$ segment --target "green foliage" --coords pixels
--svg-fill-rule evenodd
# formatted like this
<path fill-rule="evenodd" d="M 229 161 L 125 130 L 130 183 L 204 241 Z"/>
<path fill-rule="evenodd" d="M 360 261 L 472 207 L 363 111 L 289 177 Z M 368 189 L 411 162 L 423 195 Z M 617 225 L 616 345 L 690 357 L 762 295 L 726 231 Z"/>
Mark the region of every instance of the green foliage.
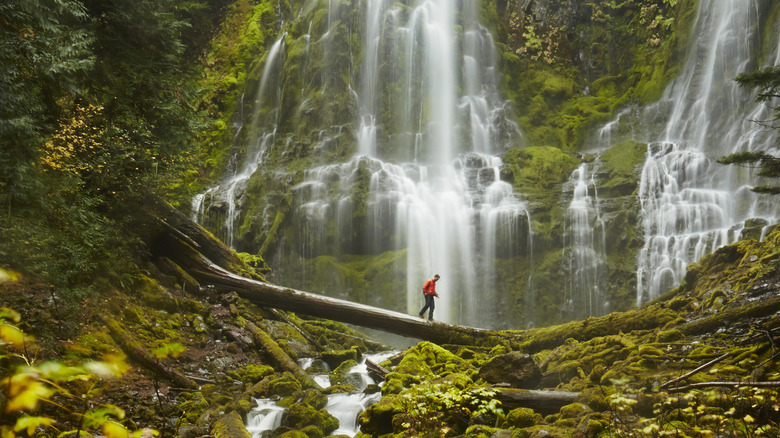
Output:
<path fill-rule="evenodd" d="M 756 101 L 768 104 L 774 99 L 780 97 L 780 65 L 763 68 L 751 73 L 741 73 L 735 79 L 741 86 L 756 89 L 757 93 Z M 758 175 L 771 178 L 780 178 L 780 158 L 761 151 L 762 152 L 741 152 L 722 157 L 717 161 L 722 164 L 734 164 L 742 166 L 754 166 L 760 168 Z M 772 118 L 766 121 L 756 121 L 760 124 L 776 130 L 780 128 L 777 122 L 780 117 L 780 111 L 777 107 L 773 107 L 774 112 Z M 780 186 L 759 186 L 751 189 L 757 193 L 780 194 Z"/>
<path fill-rule="evenodd" d="M 756 89 L 758 93 L 756 100 L 759 102 L 768 102 L 775 98 L 780 97 L 780 65 L 777 65 L 769 67 L 763 68 L 750 73 L 740 73 L 735 79 L 741 86 Z"/>
<path fill-rule="evenodd" d="M 405 410 L 405 414 L 397 414 L 393 422 L 404 436 L 433 436 L 433 434 L 445 436 L 462 434 L 468 425 L 479 424 L 493 425 L 503 414 L 498 400 L 494 398 L 498 390 L 484 387 L 472 387 L 465 390 L 447 383 L 426 383 L 413 386 L 401 394 L 401 402 Z"/>
<path fill-rule="evenodd" d="M 218 0 L 121 1 L 13 0 L 0 6 L 0 139 L 0 200 L 4 218 L 0 223 L 0 256 L 14 268 L 31 272 L 65 289 L 70 298 L 81 295 L 87 288 L 108 284 L 100 278 L 116 281 L 133 269 L 135 254 L 139 254 L 133 224 L 136 212 L 150 193 L 160 192 L 185 162 L 190 136 L 198 121 L 190 104 L 194 96 L 190 72 L 186 66 L 187 45 L 203 44 L 187 31 L 190 18 L 204 19 L 204 11 Z"/>
<path fill-rule="evenodd" d="M 0 418 L 0 433 L 3 437 L 32 436 L 38 433 L 80 436 L 81 432 L 100 432 L 109 438 L 124 438 L 140 436 L 140 431 L 131 435 L 127 428 L 119 422 L 124 418 L 124 410 L 114 405 L 101 403 L 100 399 L 106 380 L 121 376 L 128 368 L 122 357 L 106 356 L 103 361 L 92 361 L 69 364 L 58 361 L 37 362 L 38 349 L 33 338 L 24 334 L 17 326 L 20 320 L 18 313 L 6 308 L 0 308 L 0 392 L 0 408 L 3 414 Z"/>
<path fill-rule="evenodd" d="M 79 83 L 94 62 L 89 49 L 92 39 L 90 35 L 81 25 L 88 17 L 81 3 L 75 0 L 8 0 L 0 5 L 0 109 L 0 142 L 3 146 L 0 150 L 0 201 L 9 206 L 12 200 L 22 202 L 33 194 L 40 183 L 34 176 L 31 165 L 36 155 L 36 145 L 46 133 L 50 123 L 60 111 L 58 100 L 68 94 L 77 94 Z"/>
<path fill-rule="evenodd" d="M 735 164 L 740 166 L 755 167 L 759 169 L 757 175 L 770 178 L 780 178 L 780 158 L 761 151 L 759 152 L 744 152 L 731 154 L 718 159 L 718 163 L 730 165 Z M 752 190 L 759 193 L 776 194 L 780 194 L 780 186 L 756 186 Z"/>
<path fill-rule="evenodd" d="M 641 419 L 637 424 L 633 419 L 637 406 L 637 396 L 616 391 L 607 398 L 614 417 L 609 431 L 616 436 L 653 437 L 666 436 L 745 436 L 749 437 L 776 436 L 780 431 L 780 424 L 777 420 L 780 409 L 780 399 L 776 390 L 765 388 L 759 388 L 746 385 L 735 390 L 726 392 L 717 389 L 705 390 L 692 390 L 679 395 L 664 393 L 652 407 L 653 417 Z"/>

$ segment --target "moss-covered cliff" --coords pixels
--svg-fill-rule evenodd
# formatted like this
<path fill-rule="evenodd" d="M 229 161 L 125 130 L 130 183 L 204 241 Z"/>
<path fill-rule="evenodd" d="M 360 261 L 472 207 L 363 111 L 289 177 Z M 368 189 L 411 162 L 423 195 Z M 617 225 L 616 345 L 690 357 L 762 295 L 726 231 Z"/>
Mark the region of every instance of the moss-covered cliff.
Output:
<path fill-rule="evenodd" d="M 266 257 L 275 270 L 272 277 L 299 289 L 320 291 L 359 301 L 399 308 L 398 293 L 404 290 L 404 255 L 395 251 L 393 230 L 366 230 L 360 200 L 366 198 L 368 182 L 354 185 L 351 226 L 345 231 L 328 222 L 317 234 L 323 241 L 315 241 L 302 230 L 312 226 L 298 213 L 293 188 L 305 180 L 305 170 L 321 164 L 349 162 L 357 145 L 358 102 L 350 89 L 358 84 L 365 49 L 361 34 L 365 11 L 354 1 L 277 4 L 273 2 L 235 2 L 208 58 L 205 86 L 215 91 L 205 96 L 204 105 L 218 118 L 206 134 L 203 166 L 190 184 L 193 195 L 225 176 L 241 172 L 242 161 L 260 149 L 263 163 L 245 184 L 234 189 L 238 216 L 232 220 L 227 201 L 211 200 L 201 221 L 238 249 Z M 500 89 L 509 101 L 522 135 L 510 141 L 501 175 L 530 205 L 530 243 L 495 262 L 497 280 L 505 293 L 502 306 L 507 327 L 546 324 L 595 313 L 562 310 L 559 303 L 567 301 L 566 268 L 570 254 L 565 238 L 566 209 L 571 199 L 565 188 L 573 171 L 581 162 L 593 163 L 594 157 L 573 153 L 585 145 L 593 127 L 610 119 L 621 106 L 655 100 L 675 71 L 690 27 L 695 1 L 650 0 L 618 3 L 523 1 L 482 2 L 481 21 L 492 30 L 500 56 Z M 630 196 L 636 191 L 642 145 L 620 145 L 600 156 L 593 164 L 609 237 L 604 248 L 606 272 L 598 279 L 610 305 L 594 314 L 633 306 L 633 253 L 638 249 L 637 204 Z M 404 59 L 383 59 L 377 81 L 387 87 L 377 91 L 388 105 L 401 90 Z M 388 151 L 402 136 L 389 108 L 377 112 L 378 139 Z M 376 238 L 378 231 L 388 245 L 370 250 L 358 242 Z M 396 277 L 376 276 L 372 272 L 397 272 Z M 539 318 L 528 318 L 528 309 Z"/>

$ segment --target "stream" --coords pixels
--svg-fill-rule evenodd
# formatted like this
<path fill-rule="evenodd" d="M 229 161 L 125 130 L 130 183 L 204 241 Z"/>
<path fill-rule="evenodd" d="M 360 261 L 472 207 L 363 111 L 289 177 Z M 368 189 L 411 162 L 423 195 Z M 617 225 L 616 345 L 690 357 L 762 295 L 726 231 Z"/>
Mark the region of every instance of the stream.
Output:
<path fill-rule="evenodd" d="M 328 395 L 328 402 L 324 409 L 339 420 L 339 427 L 330 435 L 342 435 L 355 436 L 359 431 L 357 420 L 358 415 L 381 398 L 381 392 L 367 394 L 363 393 L 369 385 L 377 383 L 380 387 L 383 382 L 376 383 L 368 374 L 365 363 L 366 359 L 379 363 L 398 353 L 397 351 L 389 351 L 380 353 L 363 355 L 358 364 L 349 370 L 350 381 L 358 390 L 351 393 L 337 393 Z M 276 399 L 260 398 L 255 400 L 257 406 L 247 414 L 246 425 L 248 431 L 252 434 L 253 438 L 261 438 L 268 436 L 268 432 L 282 426 L 287 408 L 279 406 Z M 328 372 L 311 376 L 323 389 L 331 386 Z M 303 369 L 309 368 L 315 359 L 307 358 L 298 361 Z M 327 368 L 327 364 L 320 364 Z"/>

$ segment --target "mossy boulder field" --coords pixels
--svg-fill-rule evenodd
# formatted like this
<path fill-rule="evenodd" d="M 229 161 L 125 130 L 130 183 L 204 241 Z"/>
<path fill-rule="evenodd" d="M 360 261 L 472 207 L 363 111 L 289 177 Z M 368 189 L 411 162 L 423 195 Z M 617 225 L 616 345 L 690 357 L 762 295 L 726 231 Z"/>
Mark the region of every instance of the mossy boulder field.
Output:
<path fill-rule="evenodd" d="M 780 437 L 780 157 L 780 92 L 780 1 L 768 0 L 6 0 L 0 14 L 0 437 L 201 438 L 424 438 Z"/>

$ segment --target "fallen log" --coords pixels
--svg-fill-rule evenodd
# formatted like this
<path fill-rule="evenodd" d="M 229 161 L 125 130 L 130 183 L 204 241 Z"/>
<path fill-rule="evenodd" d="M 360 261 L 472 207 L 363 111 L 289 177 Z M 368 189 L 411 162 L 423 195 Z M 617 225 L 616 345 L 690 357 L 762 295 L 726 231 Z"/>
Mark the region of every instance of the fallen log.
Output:
<path fill-rule="evenodd" d="M 220 417 L 214 422 L 212 434 L 213 434 L 214 438 L 252 438 L 252 434 L 247 430 L 242 417 L 237 411 L 232 411 Z"/>
<path fill-rule="evenodd" d="M 219 291 L 234 291 L 243 298 L 260 306 L 279 309 L 380 330 L 408 337 L 439 343 L 481 345 L 493 346 L 497 343 L 506 343 L 507 339 L 492 331 L 437 322 L 431 322 L 415 316 L 284 287 L 238 275 L 214 263 L 192 245 L 190 239 L 184 239 L 176 233 L 165 233 L 158 238 L 157 249 L 160 255 L 170 257 L 202 285 L 210 285 Z"/>
<path fill-rule="evenodd" d="M 509 410 L 521 407 L 533 409 L 535 412 L 543 414 L 553 414 L 558 412 L 560 408 L 576 401 L 579 395 L 577 392 L 553 391 L 531 390 L 512 388 L 494 388 L 500 391 L 496 394 L 495 398 L 501 402 L 503 408 L 508 411 Z"/>
<path fill-rule="evenodd" d="M 277 366 L 293 374 L 302 385 L 307 388 L 322 389 L 308 373 L 307 373 L 294 361 L 287 355 L 284 351 L 265 331 L 261 330 L 252 322 L 247 322 L 246 327 L 251 333 L 256 342 L 261 345 L 264 350 L 271 358 Z"/>
<path fill-rule="evenodd" d="M 369 359 L 365 359 L 365 363 L 368 375 L 375 381 L 384 381 L 387 375 L 390 371 Z"/>
<path fill-rule="evenodd" d="M 151 370 L 156 374 L 180 387 L 192 390 L 198 389 L 198 385 L 190 378 L 178 371 L 161 363 L 158 359 L 144 349 L 136 340 L 124 335 L 124 332 L 116 321 L 105 317 L 101 317 L 102 321 L 109 330 L 111 336 L 128 356 L 142 365 Z"/>

